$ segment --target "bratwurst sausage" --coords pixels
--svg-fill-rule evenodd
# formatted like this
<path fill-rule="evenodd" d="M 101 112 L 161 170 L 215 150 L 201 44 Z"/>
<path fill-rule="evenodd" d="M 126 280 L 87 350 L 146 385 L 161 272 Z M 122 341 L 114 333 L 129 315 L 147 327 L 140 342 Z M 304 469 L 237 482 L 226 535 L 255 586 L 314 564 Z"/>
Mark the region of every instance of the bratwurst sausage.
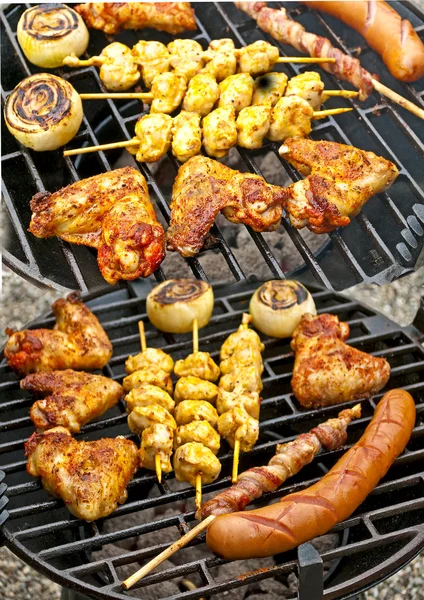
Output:
<path fill-rule="evenodd" d="M 397 388 L 386 393 L 378 405 L 371 421 L 360 440 L 352 447 L 320 481 L 303 491 L 286 496 L 278 503 L 255 510 L 218 516 L 208 528 L 206 541 L 213 552 L 226 559 L 244 559 L 270 556 L 286 551 L 327 532 L 338 523 L 349 517 L 364 500 L 386 473 L 395 459 L 404 449 L 409 439 L 415 423 L 415 405 L 410 393 Z"/>
<path fill-rule="evenodd" d="M 424 75 L 424 44 L 408 20 L 403 20 L 393 8 L 383 0 L 370 0 L 326 1 L 315 0 L 302 2 L 312 8 L 325 12 L 339 19 L 360 33 L 374 50 L 379 53 L 388 68 L 394 77 L 402 81 L 409 82 L 416 81 Z"/>

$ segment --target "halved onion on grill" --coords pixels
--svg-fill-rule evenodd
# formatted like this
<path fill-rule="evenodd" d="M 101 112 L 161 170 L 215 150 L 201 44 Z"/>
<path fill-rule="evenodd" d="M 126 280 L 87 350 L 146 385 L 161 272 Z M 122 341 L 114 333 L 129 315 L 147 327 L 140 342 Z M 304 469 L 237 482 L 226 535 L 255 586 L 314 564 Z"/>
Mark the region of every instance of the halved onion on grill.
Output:
<path fill-rule="evenodd" d="M 79 14 L 71 8 L 63 4 L 45 4 L 29 8 L 22 14 L 17 27 L 17 35 L 18 41 L 26 57 L 31 63 L 44 68 L 55 68 L 61 66 L 65 57 L 72 53 L 79 57 L 84 53 L 88 45 L 89 39 L 88 29 Z"/>
<path fill-rule="evenodd" d="M 187 333 L 192 331 L 194 318 L 198 320 L 198 328 L 204 327 L 209 321 L 213 312 L 214 298 L 211 286 L 203 281 L 187 279 L 171 279 L 160 284 L 151 291 L 147 297 L 146 305 L 148 317 L 153 325 L 159 330 L 170 333 Z"/>
<path fill-rule="evenodd" d="M 70 141 L 76 134 L 81 124 L 83 116 L 82 102 L 79 95 L 70 83 L 54 75 L 46 73 L 32 75 L 20 82 L 8 97 L 5 105 L 4 114 L 5 122 L 9 130 L 16 139 L 25 146 L 36 151 L 42 151 L 55 150 Z"/>
<path fill-rule="evenodd" d="M 300 282 L 293 280 L 272 280 L 265 283 L 255 291 L 251 299 L 249 308 L 253 324 L 256 329 L 269 336 L 279 338 L 290 337 L 304 314 L 309 313 L 315 315 L 317 309 L 310 293 Z"/>

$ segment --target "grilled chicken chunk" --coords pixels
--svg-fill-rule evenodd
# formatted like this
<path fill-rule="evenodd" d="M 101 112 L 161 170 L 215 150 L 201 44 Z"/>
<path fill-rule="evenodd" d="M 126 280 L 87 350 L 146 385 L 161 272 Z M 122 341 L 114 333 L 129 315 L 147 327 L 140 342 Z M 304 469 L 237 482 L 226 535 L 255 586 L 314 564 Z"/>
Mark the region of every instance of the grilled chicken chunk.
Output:
<path fill-rule="evenodd" d="M 202 124 L 203 142 L 204 149 L 209 156 L 220 158 L 226 156 L 231 148 L 235 146 L 237 142 L 237 132 L 234 107 L 229 106 L 224 106 L 214 110 L 204 117 Z"/>
<path fill-rule="evenodd" d="M 135 135 L 140 141 L 140 146 L 128 146 L 127 149 L 130 153 L 136 155 L 136 160 L 140 162 L 155 162 L 161 159 L 168 151 L 171 145 L 173 123 L 173 119 L 169 115 L 160 113 L 150 113 L 144 115 L 138 119 L 135 128 Z"/>
<path fill-rule="evenodd" d="M 175 250 L 185 257 L 193 256 L 201 249 L 218 213 L 222 210 L 227 218 L 234 222 L 241 222 L 251 226 L 256 231 L 276 230 L 280 222 L 282 214 L 282 207 L 287 193 L 281 188 L 267 184 L 263 178 L 253 174 L 241 173 L 203 156 L 197 156 L 192 158 L 180 168 L 174 184 L 171 206 L 171 220 L 167 235 L 167 242 L 169 250 Z"/>
<path fill-rule="evenodd" d="M 214 76 L 209 73 L 199 73 L 190 80 L 186 94 L 185 94 L 182 107 L 185 111 L 197 113 L 201 116 L 206 116 L 211 112 L 215 102 L 219 99 L 220 90 L 219 86 Z"/>
<path fill-rule="evenodd" d="M 107 89 L 111 91 L 120 92 L 128 90 L 136 84 L 140 78 L 139 66 L 134 62 L 132 50 L 124 44 L 117 42 L 113 42 L 104 48 L 100 55 L 100 59 L 107 59 L 100 65 L 100 77 Z"/>
<path fill-rule="evenodd" d="M 259 436 L 259 423 L 257 419 L 253 418 L 241 407 L 235 407 L 221 415 L 218 420 L 217 427 L 220 434 L 229 444 L 233 449 L 236 440 L 240 440 L 240 450 L 243 452 L 248 452 L 252 450 Z"/>
<path fill-rule="evenodd" d="M 200 115 L 193 112 L 189 112 L 182 110 L 173 120 L 172 153 L 180 162 L 185 162 L 194 156 L 200 154 L 202 142 L 202 131 L 200 125 Z"/>
<path fill-rule="evenodd" d="M 310 133 L 312 129 L 311 121 L 313 116 L 313 110 L 308 102 L 302 98 L 297 96 L 282 96 L 271 111 L 269 129 L 266 137 L 272 141 L 283 141 L 289 138 L 302 137 L 307 137 Z"/>
<path fill-rule="evenodd" d="M 170 70 L 170 55 L 166 46 L 160 42 L 156 41 L 152 41 L 140 40 L 133 46 L 132 53 L 135 58 L 139 59 L 138 63 L 140 68 L 143 81 L 145 86 L 149 89 L 151 88 L 154 78 L 160 74 Z"/>
<path fill-rule="evenodd" d="M 279 57 L 279 49 L 267 42 L 262 40 L 257 41 L 235 51 L 239 62 L 238 66 L 239 72 L 249 73 L 253 78 L 269 72 L 273 67 Z"/>
<path fill-rule="evenodd" d="M 253 330 L 247 327 L 243 323 L 239 326 L 238 330 L 229 335 L 221 346 L 220 355 L 220 360 L 225 361 L 233 356 L 236 351 L 241 345 L 256 348 L 259 352 L 263 352 L 264 348 L 265 348 L 258 334 Z M 251 322 L 251 317 L 249 316 L 247 323 Z"/>
<path fill-rule="evenodd" d="M 167 425 L 160 423 L 155 423 L 143 430 L 141 438 L 140 454 L 140 462 L 142 467 L 152 470 L 156 470 L 155 458 L 157 454 L 160 458 L 161 469 L 163 473 L 168 473 L 172 471 L 172 465 L 170 459 L 173 450 L 174 430 Z"/>
<path fill-rule="evenodd" d="M 260 392 L 263 388 L 263 386 L 260 374 L 256 365 L 251 365 L 240 370 L 237 370 L 222 376 L 219 382 L 219 387 L 226 391 L 233 392 L 237 390 L 243 390 L 249 392 Z"/>
<path fill-rule="evenodd" d="M 54 302 L 52 310 L 57 322 L 54 329 L 46 329 L 26 330 L 15 332 L 9 329 L 5 330 L 9 337 L 5 347 L 4 353 L 10 367 L 21 375 L 41 371 L 50 371 L 60 369 L 92 370 L 103 368 L 112 356 L 112 346 L 108 337 L 97 318 L 81 300 L 79 293 L 74 292 L 68 295 L 67 299 L 60 299 Z"/>
<path fill-rule="evenodd" d="M 188 82 L 199 72 L 203 65 L 203 48 L 197 41 L 190 39 L 176 39 L 168 44 L 168 48 L 170 56 L 170 64 L 176 73 L 185 77 L 186 81 Z"/>
<path fill-rule="evenodd" d="M 323 102 L 329 97 L 324 95 L 324 84 L 321 79 L 319 73 L 313 71 L 311 72 L 308 71 L 291 78 L 288 82 L 285 94 L 287 96 L 298 96 L 308 102 L 314 111 L 319 111 Z"/>
<path fill-rule="evenodd" d="M 112 438 L 105 438 L 91 442 L 77 441 L 71 436 L 68 430 L 62 427 L 57 427 L 42 433 L 34 433 L 25 445 L 25 451 L 28 458 L 27 471 L 31 476 L 40 477 L 44 488 L 54 496 L 62 498 L 70 512 L 78 518 L 91 521 L 108 516 L 117 508 L 118 503 L 123 503 L 127 498 L 126 487 L 138 468 L 138 450 L 133 442 L 122 437 Z"/>
<path fill-rule="evenodd" d="M 215 455 L 218 453 L 220 446 L 220 436 L 207 420 L 203 420 L 201 421 L 192 421 L 184 425 L 179 426 L 176 431 L 174 441 L 174 450 L 187 443 L 194 442 L 201 443 L 212 451 Z"/>
<path fill-rule="evenodd" d="M 157 348 L 149 347 L 143 351 L 133 356 L 129 356 L 125 363 L 125 367 L 126 373 L 130 374 L 137 370 L 148 368 L 155 370 L 162 370 L 168 373 L 172 373 L 174 366 L 174 362 L 171 356 L 163 351 L 164 350 Z"/>
<path fill-rule="evenodd" d="M 297 400 L 305 407 L 314 408 L 336 404 L 370 396 L 383 388 L 390 377 L 390 364 L 383 358 L 374 357 L 344 343 L 350 332 L 348 323 L 340 322 L 337 316 L 329 314 L 314 316 L 306 313 L 294 332 L 291 346 L 295 354 L 295 362 L 291 384 Z"/>
<path fill-rule="evenodd" d="M 174 391 L 174 398 L 176 405 L 183 400 L 204 400 L 215 405 L 218 394 L 218 388 L 216 385 L 209 381 L 204 380 L 198 377 L 189 375 L 190 376 L 182 377 L 176 383 Z"/>
<path fill-rule="evenodd" d="M 233 107 L 236 113 L 240 112 L 242 109 L 251 105 L 254 87 L 254 79 L 247 73 L 239 73 L 228 77 L 219 84 L 220 92 L 219 102 L 218 107 Z"/>
<path fill-rule="evenodd" d="M 271 72 L 255 79 L 254 91 L 252 101 L 252 105 L 264 105 L 273 107 L 284 94 L 288 79 L 286 74 L 278 72 Z"/>
<path fill-rule="evenodd" d="M 103 376 L 68 370 L 43 372 L 27 375 L 20 383 L 21 389 L 29 391 L 38 396 L 43 396 L 43 400 L 38 400 L 31 406 L 30 417 L 37 430 L 41 431 L 61 425 L 73 433 L 79 432 L 82 426 L 101 415 L 117 403 L 123 393 L 123 387 L 116 382 Z"/>
<path fill-rule="evenodd" d="M 356 216 L 368 200 L 374 195 L 388 189 L 398 175 L 398 170 L 393 163 L 372 153 L 349 146 L 333 142 L 302 139 L 288 139 L 280 149 L 280 154 L 307 178 L 292 184 L 288 190 L 288 199 L 287 208 L 292 226 L 299 229 L 306 226 L 315 233 L 327 233 L 340 226 L 345 226 L 350 223 L 350 218 Z"/>
<path fill-rule="evenodd" d="M 143 383 L 138 387 L 133 389 L 126 395 L 125 399 L 127 411 L 129 413 L 134 410 L 135 407 L 141 407 L 156 404 L 166 409 L 171 415 L 176 404 L 169 394 L 169 393 L 157 386 L 147 383 Z"/>
<path fill-rule="evenodd" d="M 141 276 L 146 277 L 158 268 L 164 257 L 164 232 L 162 226 L 157 222 L 153 206 L 150 200 L 146 180 L 136 168 L 127 167 L 91 177 L 77 182 L 53 193 L 43 192 L 36 194 L 31 201 L 32 216 L 29 231 L 39 238 L 57 236 L 66 241 L 77 244 L 89 246 L 98 249 L 98 263 L 100 271 L 107 282 L 113 284 L 122 279 L 132 280 Z"/>
<path fill-rule="evenodd" d="M 185 425 L 193 421 L 208 421 L 212 427 L 216 427 L 218 419 L 218 414 L 215 408 L 210 403 L 206 401 L 185 400 L 176 405 L 175 411 L 175 419 L 178 426 Z"/>
<path fill-rule="evenodd" d="M 245 108 L 241 110 L 236 120 L 237 134 L 237 144 L 242 147 L 250 149 L 261 148 L 263 140 L 267 134 L 270 126 L 270 119 L 271 107 L 264 105 L 253 105 Z"/>
<path fill-rule="evenodd" d="M 123 383 L 124 392 L 128 392 L 133 389 L 141 387 L 145 383 L 151 384 L 165 390 L 168 394 L 172 394 L 173 386 L 171 377 L 169 373 L 161 369 L 153 369 L 150 367 L 145 367 L 135 371 L 124 378 Z"/>
<path fill-rule="evenodd" d="M 173 461 L 176 478 L 180 481 L 186 481 L 195 487 L 196 483 L 196 476 L 200 473 L 202 485 L 212 483 L 218 477 L 221 470 L 221 463 L 210 449 L 201 443 L 197 442 L 190 442 L 181 446 L 176 450 Z"/>
<path fill-rule="evenodd" d="M 116 34 L 122 29 L 139 29 L 150 28 L 167 32 L 174 35 L 187 30 L 193 30 L 197 29 L 193 10 L 188 2 L 115 2 L 105 3 L 87 3 L 78 5 L 74 8 L 81 16 L 88 27 L 101 30 L 108 34 Z"/>
<path fill-rule="evenodd" d="M 220 374 L 220 370 L 208 352 L 202 352 L 198 351 L 189 355 L 184 359 L 180 359 L 175 363 L 174 372 L 177 377 L 185 377 L 192 376 L 212 382 L 217 380 Z"/>
<path fill-rule="evenodd" d="M 162 113 L 169 114 L 178 108 L 182 101 L 187 87 L 187 81 L 185 77 L 174 72 L 165 72 L 158 75 L 153 79 L 151 91 L 154 97 L 151 106 L 150 113 Z"/>
<path fill-rule="evenodd" d="M 260 407 L 261 399 L 258 392 L 253 391 L 249 392 L 245 391 L 243 387 L 237 388 L 237 387 L 232 391 L 227 391 L 223 389 L 219 389 L 219 392 L 216 404 L 217 412 L 221 415 L 234 408 L 243 408 L 253 419 L 259 419 Z"/>
<path fill-rule="evenodd" d="M 201 72 L 211 73 L 215 78 L 219 82 L 236 73 L 237 66 L 237 62 L 235 46 L 233 40 L 224 38 L 225 39 L 212 40 L 210 43 L 207 51 L 203 53 L 203 60 L 207 61 Z"/>
<path fill-rule="evenodd" d="M 175 430 L 177 426 L 175 421 L 171 414 L 163 407 L 157 404 L 158 405 L 140 406 L 136 406 L 131 412 L 128 417 L 128 425 L 130 430 L 134 433 L 141 435 L 144 430 L 156 424 L 160 424 L 168 426 L 173 430 Z"/>

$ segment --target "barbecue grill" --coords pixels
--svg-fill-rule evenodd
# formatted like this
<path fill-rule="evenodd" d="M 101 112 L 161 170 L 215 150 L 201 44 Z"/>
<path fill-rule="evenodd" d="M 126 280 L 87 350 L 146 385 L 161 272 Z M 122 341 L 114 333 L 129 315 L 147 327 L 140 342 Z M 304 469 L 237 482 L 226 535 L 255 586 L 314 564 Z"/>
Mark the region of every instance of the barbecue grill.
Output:
<path fill-rule="evenodd" d="M 297 276 L 305 282 L 341 290 L 361 282 L 387 283 L 411 271 L 423 263 L 424 225 L 424 173 L 422 168 L 424 129 L 422 121 L 374 93 L 365 104 L 339 98 L 332 99 L 328 106 L 354 106 L 354 111 L 314 123 L 313 139 L 327 139 L 358 146 L 384 156 L 398 164 L 401 175 L 389 191 L 371 200 L 347 228 L 322 236 L 295 231 L 284 218 L 278 234 L 240 233 L 244 226 L 231 226 L 223 220 L 212 231 L 205 250 L 197 257 L 184 262 L 180 257 L 169 256 L 155 275 L 160 280 L 184 269 L 203 279 L 217 279 L 212 275 L 218 270 L 225 282 L 245 280 L 253 272 L 263 278 Z M 62 290 L 105 291 L 106 285 L 97 268 L 96 253 L 88 248 L 74 246 L 56 239 L 38 240 L 26 231 L 30 220 L 29 200 L 34 193 L 46 190 L 52 191 L 77 180 L 125 164 L 136 164 L 127 151 L 111 151 L 73 158 L 63 158 L 61 150 L 37 154 L 19 145 L 6 131 L 4 136 L 2 161 L 7 235 L 4 251 L 5 264 L 37 285 L 49 285 Z M 320 15 L 295 3 L 286 3 L 289 14 L 313 31 L 328 37 L 334 45 L 349 53 L 361 52 L 361 62 L 371 73 L 384 74 L 384 82 L 420 106 L 424 106 L 422 83 L 407 86 L 391 77 L 378 55 L 365 46 L 360 36 L 333 18 Z M 131 139 L 137 118 L 144 112 L 141 102 L 106 101 L 84 102 L 85 116 L 81 130 L 69 146 L 74 147 Z M 278 44 L 263 34 L 249 17 L 228 3 L 194 3 L 198 26 L 195 38 L 206 48 L 211 38 L 231 37 L 238 46 L 262 39 Z M 18 45 L 15 32 L 19 17 L 29 4 L 9 5 L 1 14 L 2 34 L 2 102 L 22 78 L 40 70 L 27 62 Z M 234 148 L 228 157 L 231 166 L 265 175 L 270 183 L 287 185 L 299 177 L 298 173 L 277 155 L 278 144 L 267 142 L 262 149 L 250 152 Z M 158 164 L 137 164 L 147 179 L 150 193 L 163 224 L 168 221 L 171 187 L 179 165 L 170 153 Z M 79 92 L 105 91 L 95 67 L 72 70 L 58 69 L 54 72 L 70 81 Z M 139 39 L 158 39 L 167 43 L 172 39 L 166 34 L 145 30 L 124 32 L 115 38 L 131 46 Z M 396 2 L 396 8 L 403 17 L 409 19 L 420 34 L 424 31 L 423 15 L 412 2 Z M 341 88 L 340 82 L 314 65 L 284 65 L 289 77 L 312 68 L 320 71 L 327 88 Z M 88 55 L 98 54 L 109 41 L 102 32 L 91 30 Z M 282 56 L 297 54 L 292 47 L 280 46 Z M 246 256 L 255 257 L 255 265 L 247 267 Z"/>
<path fill-rule="evenodd" d="M 124 592 L 119 583 L 194 525 L 194 489 L 186 484 L 179 484 L 171 472 L 159 485 L 154 473 L 142 469 L 129 484 L 129 499 L 108 518 L 89 524 L 72 517 L 61 501 L 48 496 L 39 482 L 26 474 L 23 445 L 34 429 L 28 415 L 32 397 L 20 390 L 17 378 L 3 362 L 0 366 L 0 428 L 3 433 L 0 448 L 0 467 L 6 474 L 0 492 L 6 499 L 0 500 L 0 531 L 6 544 L 12 551 L 56 582 L 96 598 L 122 599 L 135 594 L 145 598 L 168 598 L 174 600 L 223 597 L 224 592 L 270 580 L 285 581 L 299 570 L 296 551 L 288 552 L 265 562 L 239 561 L 228 564 L 209 553 L 202 538 L 167 562 L 164 570 L 152 573 L 129 592 Z M 351 345 L 389 360 L 393 371 L 387 389 L 401 386 L 413 394 L 417 405 L 417 423 L 407 449 L 373 492 L 352 516 L 333 530 L 331 547 L 322 546 L 317 561 L 310 557 L 311 545 L 304 545 L 300 554 L 300 577 L 309 568 L 309 580 L 316 592 L 317 580 L 310 577 L 321 573 L 321 558 L 328 567 L 324 583 L 326 599 L 346 598 L 384 579 L 414 557 L 424 545 L 423 507 L 424 503 L 423 469 L 424 447 L 424 331 L 424 305 L 419 312 L 414 325 L 402 328 L 373 310 L 333 291 L 311 288 L 319 312 L 331 312 L 351 326 Z M 287 441 L 339 412 L 340 405 L 311 411 L 303 408 L 294 399 L 290 385 L 293 357 L 287 340 L 264 339 L 264 384 L 259 441 L 251 453 L 241 455 L 240 471 L 255 465 L 265 464 L 274 453 L 277 441 Z M 147 288 L 135 297 L 130 289 L 117 289 L 87 302 L 104 326 L 114 346 L 114 356 L 102 373 L 119 380 L 123 377 L 126 356 L 139 350 L 138 319 L 146 319 L 145 299 Z M 208 326 L 201 330 L 200 347 L 217 357 L 221 343 L 239 324 L 256 284 L 241 283 L 215 287 L 215 312 Z M 262 498 L 262 503 L 305 488 L 323 475 L 343 453 L 343 449 L 323 453 L 277 491 Z M 85 426 L 77 438 L 91 439 L 122 434 L 129 437 L 124 402 L 120 403 L 99 419 Z M 146 324 L 147 345 L 162 348 L 176 359 L 187 355 L 192 347 L 190 334 L 175 336 L 160 333 Z M 359 438 L 371 417 L 382 392 L 364 403 L 362 417 L 349 426 L 348 444 L 352 444 Z M 204 487 L 204 496 L 220 491 L 230 483 L 232 453 L 224 448 L 219 455 L 223 465 L 220 479 Z M 178 587 L 182 578 L 197 582 L 197 589 L 184 591 Z M 51 314 L 31 326 L 51 327 L 54 322 Z"/>

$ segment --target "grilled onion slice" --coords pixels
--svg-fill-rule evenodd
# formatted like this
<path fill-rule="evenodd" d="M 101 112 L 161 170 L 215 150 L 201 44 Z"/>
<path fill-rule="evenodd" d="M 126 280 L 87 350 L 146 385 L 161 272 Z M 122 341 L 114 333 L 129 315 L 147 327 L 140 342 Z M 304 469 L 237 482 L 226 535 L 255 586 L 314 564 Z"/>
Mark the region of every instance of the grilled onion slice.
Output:
<path fill-rule="evenodd" d="M 316 314 L 316 308 L 312 297 L 308 290 L 299 282 L 294 280 L 272 280 L 265 283 L 256 290 L 251 299 L 249 308 L 255 328 L 269 336 L 279 338 L 289 338 L 305 313 Z"/>
<path fill-rule="evenodd" d="M 153 289 L 147 297 L 146 306 L 149 319 L 156 328 L 162 331 L 170 333 L 187 333 L 192 331 L 194 318 L 197 318 L 199 328 L 204 327 L 209 321 L 213 312 L 214 298 L 211 286 L 203 281 L 188 279 L 172 279 L 163 282 Z"/>
<path fill-rule="evenodd" d="M 13 136 L 23 145 L 36 151 L 43 151 L 54 150 L 65 144 L 75 136 L 82 122 L 83 112 L 80 96 L 69 82 L 47 72 L 30 76 L 19 83 L 9 96 L 5 105 L 4 116 L 7 127 Z"/>
<path fill-rule="evenodd" d="M 45 4 L 29 8 L 22 14 L 17 27 L 17 35 L 18 41 L 26 57 L 31 63 L 44 68 L 55 68 L 61 66 L 64 58 L 72 53 L 79 57 L 85 52 L 89 41 L 89 34 L 86 26 L 79 14 L 71 8 L 63 4 Z"/>

